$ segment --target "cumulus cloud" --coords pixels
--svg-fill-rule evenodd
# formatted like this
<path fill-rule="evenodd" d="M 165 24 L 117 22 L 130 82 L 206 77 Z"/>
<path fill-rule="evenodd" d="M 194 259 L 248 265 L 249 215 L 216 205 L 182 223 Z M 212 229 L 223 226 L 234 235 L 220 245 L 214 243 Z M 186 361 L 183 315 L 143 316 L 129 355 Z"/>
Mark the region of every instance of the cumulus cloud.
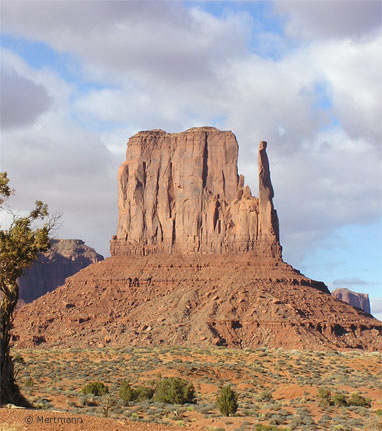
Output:
<path fill-rule="evenodd" d="M 329 131 L 319 133 L 314 141 L 309 142 L 298 151 L 286 153 L 278 150 L 279 140 L 272 141 L 268 147 L 271 164 L 271 174 L 275 192 L 275 204 L 280 218 L 281 240 L 284 247 L 284 255 L 288 262 L 297 264 L 307 253 L 320 246 L 326 246 L 326 237 L 341 226 L 354 223 L 368 223 L 375 219 L 380 210 L 378 199 L 374 198 L 380 193 L 380 163 L 371 145 L 364 141 L 352 141 L 341 129 L 335 128 Z M 251 185 L 256 185 L 257 170 L 255 161 L 251 164 L 241 164 L 247 180 Z"/>
<path fill-rule="evenodd" d="M 44 81 L 46 93 L 50 95 L 53 108 L 36 117 L 34 122 L 26 127 L 10 128 L 2 130 L 2 141 L 7 144 L 1 146 L 0 170 L 7 170 L 12 186 L 16 191 L 16 195 L 8 202 L 14 210 L 21 211 L 32 208 L 35 200 L 40 199 L 47 203 L 51 211 L 63 214 L 62 225 L 58 233 L 61 238 L 80 238 L 85 240 L 103 253 L 108 253 L 107 239 L 114 233 L 116 222 L 116 203 L 117 199 L 116 174 L 120 161 L 107 147 L 102 134 L 84 128 L 73 120 L 70 108 L 70 102 L 74 92 L 65 82 L 51 71 L 32 69 L 19 58 L 13 54 L 3 50 L 2 59 L 6 67 L 16 69 L 21 80 L 31 76 L 33 86 Z"/>
<path fill-rule="evenodd" d="M 194 126 L 210 124 L 235 131 L 240 145 L 240 167 L 253 191 L 257 194 L 257 145 L 260 140 L 268 140 L 276 207 L 280 216 L 283 243 L 287 244 L 286 253 L 295 263 L 309 250 L 322 244 L 323 239 L 343 224 L 367 222 L 376 218 L 380 211 L 376 198 L 380 182 L 380 162 L 376 156 L 380 150 L 381 132 L 379 121 L 381 114 L 380 81 L 382 38 L 374 35 L 375 17 L 366 11 L 352 27 L 349 23 L 356 14 L 355 6 L 346 6 L 349 10 L 336 28 L 331 23 L 333 10 L 312 5 L 318 2 L 279 2 L 280 10 L 290 12 L 288 32 L 292 32 L 298 19 L 307 18 L 300 28 L 320 37 L 313 43 L 298 45 L 274 59 L 249 52 L 251 18 L 245 13 L 228 13 L 218 18 L 196 7 L 187 9 L 178 2 L 95 2 L 90 8 L 87 2 L 33 2 L 33 8 L 28 2 L 4 0 L 2 6 L 3 28 L 10 33 L 45 42 L 56 50 L 76 56 L 82 67 L 82 78 L 100 80 L 104 87 L 85 91 L 78 91 L 51 72 L 28 69 L 13 57 L 12 62 L 19 76 L 45 88 L 54 100 L 54 109 L 41 115 L 28 131 L 14 130 L 8 136 L 13 149 L 7 154 L 7 162 L 13 169 L 12 173 L 20 184 L 28 184 L 27 178 L 32 175 L 45 197 L 65 213 L 65 222 L 80 236 L 80 228 L 95 235 L 98 225 L 105 245 L 115 227 L 116 209 L 116 175 L 118 163 L 122 162 L 127 138 L 138 130 L 156 128 L 174 132 Z M 98 133 L 88 130 L 84 124 L 106 125 L 110 129 Z M 20 160 L 27 165 L 23 173 L 17 172 L 16 165 Z M 280 37 L 264 34 L 264 39 L 277 41 Z M 308 25 L 315 15 L 318 22 Z M 336 1 L 332 8 L 341 8 Z M 49 178 L 49 193 L 45 179 Z M 33 147 L 33 155 L 26 142 Z"/>
<path fill-rule="evenodd" d="M 370 298 L 371 308 L 371 313 L 378 319 L 382 321 L 382 298 L 377 298 Z"/>
<path fill-rule="evenodd" d="M 245 40 L 248 35 L 248 22 L 249 18 L 247 14 L 229 15 L 223 19 L 219 19 L 197 8 L 187 10 L 177 2 L 168 2 L 146 1 L 142 2 L 130 1 L 101 1 L 89 8 L 88 2 L 72 2 L 56 1 L 52 3 L 35 1 L 32 8 L 28 1 L 13 2 L 5 0 L 2 5 L 3 23 L 5 31 L 44 41 L 58 50 L 74 53 L 94 66 L 100 68 L 97 72 L 105 79 L 112 72 L 114 79 L 118 73 L 123 75 L 138 74 L 141 80 L 155 78 L 157 86 L 164 80 L 195 82 L 215 74 L 215 67 L 231 58 L 240 57 L 245 51 Z"/>
<path fill-rule="evenodd" d="M 380 0 L 320 0 L 310 1 L 288 0 L 275 0 L 275 6 L 277 11 L 285 14 L 288 18 L 286 29 L 288 33 L 294 36 L 306 38 L 313 38 L 317 37 L 326 39 L 339 38 L 360 38 L 374 33 L 380 30 L 382 14 L 382 8 Z"/>
<path fill-rule="evenodd" d="M 7 129 L 27 126 L 35 122 L 38 117 L 52 106 L 52 100 L 48 94 L 47 90 L 41 85 L 35 83 L 29 79 L 21 76 L 12 68 L 8 67 L 2 61 L 0 69 L 0 124 L 2 128 Z"/>

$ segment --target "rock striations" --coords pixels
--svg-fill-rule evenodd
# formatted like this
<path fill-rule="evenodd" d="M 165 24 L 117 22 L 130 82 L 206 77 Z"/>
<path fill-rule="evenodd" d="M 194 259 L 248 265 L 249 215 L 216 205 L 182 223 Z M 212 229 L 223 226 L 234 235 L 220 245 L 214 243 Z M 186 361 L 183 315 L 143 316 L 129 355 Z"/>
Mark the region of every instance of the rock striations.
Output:
<path fill-rule="evenodd" d="M 172 134 L 159 130 L 140 132 L 129 140 L 125 161 L 119 171 L 119 217 L 117 233 L 111 240 L 111 258 L 89 266 L 68 279 L 64 285 L 18 310 L 14 321 L 13 342 L 19 346 L 104 346 L 173 344 L 191 346 L 219 345 L 238 348 L 263 346 L 293 348 L 382 350 L 382 323 L 366 313 L 334 298 L 323 283 L 309 279 L 282 260 L 277 213 L 273 206 L 273 194 L 265 141 L 259 144 L 259 197 L 254 197 L 237 170 L 238 145 L 232 132 L 223 132 L 209 126 Z"/>
<path fill-rule="evenodd" d="M 82 240 L 76 239 L 53 239 L 51 242 L 51 248 L 46 252 L 41 254 L 37 260 L 29 270 L 23 276 L 18 279 L 19 291 L 20 299 L 26 302 L 30 302 L 46 293 L 51 291 L 65 283 L 65 279 L 73 275 L 80 270 L 91 264 L 103 260 L 103 256 L 96 253 L 94 249 L 87 246 Z"/>
<path fill-rule="evenodd" d="M 211 127 L 190 129 L 181 133 L 170 134 L 160 130 L 140 132 L 129 140 L 125 161 L 119 171 L 119 218 L 117 234 L 111 241 L 111 255 L 144 255 L 159 253 L 231 253 L 252 251 L 263 257 L 281 258 L 281 248 L 279 244 L 278 218 L 273 206 L 273 194 L 265 142 L 260 143 L 259 158 L 259 198 L 252 196 L 250 188 L 244 185 L 244 177 L 237 174 L 238 145 L 234 134 Z"/>

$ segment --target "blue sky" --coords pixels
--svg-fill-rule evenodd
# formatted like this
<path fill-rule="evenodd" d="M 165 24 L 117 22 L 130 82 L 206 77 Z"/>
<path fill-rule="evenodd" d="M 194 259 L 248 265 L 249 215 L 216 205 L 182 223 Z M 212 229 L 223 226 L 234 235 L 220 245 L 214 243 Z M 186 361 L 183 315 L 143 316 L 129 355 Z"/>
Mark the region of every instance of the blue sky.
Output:
<path fill-rule="evenodd" d="M 200 125 L 211 125 L 235 132 L 240 146 L 239 169 L 256 196 L 257 192 L 257 145 L 260 140 L 268 140 L 276 207 L 279 214 L 284 258 L 308 276 L 323 281 L 331 288 L 343 287 L 370 294 L 374 314 L 382 319 L 381 144 L 381 2 L 372 0 L 345 2 L 340 0 L 304 2 L 294 0 L 201 2 L 128 2 L 124 1 L 70 2 L 18 1 L 2 0 L 1 5 L 1 127 L 0 170 L 7 170 L 17 193 L 12 204 L 22 211 L 30 207 L 37 196 L 63 215 L 63 223 L 56 236 L 82 239 L 107 256 L 109 238 L 115 233 L 117 216 L 117 168 L 123 160 L 127 139 L 138 130 L 156 128 L 176 132 Z"/>

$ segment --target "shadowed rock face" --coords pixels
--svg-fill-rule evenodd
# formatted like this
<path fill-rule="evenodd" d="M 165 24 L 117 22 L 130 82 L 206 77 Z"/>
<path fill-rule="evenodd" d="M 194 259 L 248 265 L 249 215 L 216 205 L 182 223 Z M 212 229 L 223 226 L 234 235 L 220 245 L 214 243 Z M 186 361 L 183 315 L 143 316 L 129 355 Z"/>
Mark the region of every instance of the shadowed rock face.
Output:
<path fill-rule="evenodd" d="M 119 218 L 117 234 L 111 241 L 111 255 L 145 255 L 157 252 L 172 253 L 221 253 L 254 251 L 261 257 L 281 258 L 281 248 L 279 244 L 279 231 L 277 214 L 273 207 L 273 193 L 265 142 L 261 142 L 259 152 L 259 198 L 252 196 L 249 187 L 244 185 L 244 177 L 237 174 L 238 145 L 234 134 L 229 131 L 221 131 L 211 127 L 189 129 L 181 133 L 170 134 L 160 130 L 141 132 L 129 139 L 126 158 L 119 171 Z"/>
<path fill-rule="evenodd" d="M 345 302 L 370 314 L 371 310 L 370 309 L 370 305 L 369 298 L 368 294 L 354 292 L 346 288 L 338 288 L 333 291 L 332 294 L 334 297 Z"/>
<path fill-rule="evenodd" d="M 55 239 L 51 241 L 51 248 L 46 252 L 41 254 L 37 260 L 33 265 L 26 273 L 26 274 L 18 279 L 20 299 L 26 302 L 30 302 L 46 293 L 54 290 L 59 286 L 64 284 L 66 278 L 71 276 L 80 270 L 91 264 L 104 260 L 103 256 L 96 253 L 94 249 L 87 246 L 82 240 L 74 239 Z"/>

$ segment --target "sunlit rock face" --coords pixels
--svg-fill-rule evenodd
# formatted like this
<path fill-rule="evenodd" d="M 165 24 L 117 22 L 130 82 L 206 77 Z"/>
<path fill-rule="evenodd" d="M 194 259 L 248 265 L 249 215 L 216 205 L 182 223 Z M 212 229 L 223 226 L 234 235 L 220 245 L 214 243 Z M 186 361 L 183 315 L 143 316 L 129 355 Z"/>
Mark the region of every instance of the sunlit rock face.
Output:
<path fill-rule="evenodd" d="M 332 295 L 338 299 L 343 301 L 370 314 L 371 310 L 370 309 L 370 303 L 368 294 L 364 293 L 360 293 L 354 292 L 346 288 L 339 288 L 332 291 Z"/>
<path fill-rule="evenodd" d="M 181 133 L 167 133 L 161 130 L 155 130 L 139 132 L 129 139 L 125 162 L 121 165 L 118 176 L 119 186 L 119 218 L 117 234 L 111 241 L 111 255 L 145 255 L 155 253 L 232 253 L 252 251 L 263 257 L 281 258 L 279 239 L 278 217 L 273 205 L 273 191 L 265 142 L 260 143 L 258 160 L 259 168 L 259 198 L 253 196 L 249 187 L 244 185 L 244 177 L 238 174 L 237 164 L 238 156 L 238 145 L 235 135 L 229 131 L 221 131 L 212 127 L 193 128 Z"/>

